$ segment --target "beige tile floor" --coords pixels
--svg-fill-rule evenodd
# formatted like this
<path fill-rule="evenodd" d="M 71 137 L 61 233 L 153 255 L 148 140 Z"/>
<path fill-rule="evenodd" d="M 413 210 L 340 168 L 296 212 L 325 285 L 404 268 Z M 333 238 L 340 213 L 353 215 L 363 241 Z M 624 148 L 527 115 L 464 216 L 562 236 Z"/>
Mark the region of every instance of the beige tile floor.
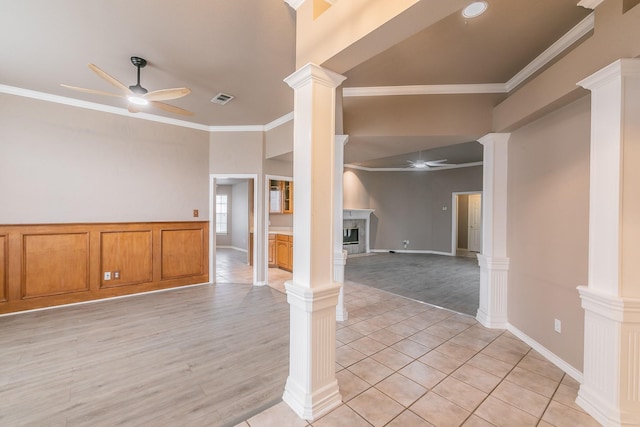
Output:
<path fill-rule="evenodd" d="M 476 427 L 487 426 L 517 427 L 522 426 L 558 427 L 599 426 L 597 422 L 575 404 L 579 384 L 534 350 L 507 331 L 484 328 L 473 318 L 394 295 L 356 283 L 346 283 L 345 297 L 350 319 L 337 325 L 336 374 L 343 400 L 342 404 L 330 413 L 310 422 L 299 419 L 285 403 L 281 402 L 237 425 L 238 427 L 299 426 L 328 427 L 387 426 L 391 427 L 456 426 Z"/>

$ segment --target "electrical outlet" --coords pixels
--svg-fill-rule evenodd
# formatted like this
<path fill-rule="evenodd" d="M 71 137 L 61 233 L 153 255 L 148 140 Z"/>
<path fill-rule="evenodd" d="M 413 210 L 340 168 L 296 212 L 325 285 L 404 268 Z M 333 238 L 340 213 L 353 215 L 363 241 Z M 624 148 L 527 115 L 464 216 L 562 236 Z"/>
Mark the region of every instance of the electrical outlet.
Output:
<path fill-rule="evenodd" d="M 113 278 L 115 279 L 119 279 L 120 277 L 120 273 L 119 271 L 115 271 L 114 273 L 113 271 Z"/>
<path fill-rule="evenodd" d="M 106 281 L 111 280 L 111 272 L 104 272 L 104 280 Z"/>
<path fill-rule="evenodd" d="M 561 333 L 561 320 L 557 319 L 554 319 L 554 328 L 555 332 L 560 333 Z"/>

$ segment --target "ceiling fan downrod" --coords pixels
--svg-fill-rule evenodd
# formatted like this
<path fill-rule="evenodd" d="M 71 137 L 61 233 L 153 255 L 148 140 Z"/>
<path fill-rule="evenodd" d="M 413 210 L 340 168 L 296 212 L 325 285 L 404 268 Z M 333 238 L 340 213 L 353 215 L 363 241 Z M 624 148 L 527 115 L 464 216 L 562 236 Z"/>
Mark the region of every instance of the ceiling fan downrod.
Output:
<path fill-rule="evenodd" d="M 135 56 L 130 58 L 132 63 L 137 69 L 137 84 L 128 87 L 133 92 L 141 95 L 145 94 L 149 91 L 140 85 L 140 69 L 145 67 L 147 65 L 147 61 L 145 59 Z"/>

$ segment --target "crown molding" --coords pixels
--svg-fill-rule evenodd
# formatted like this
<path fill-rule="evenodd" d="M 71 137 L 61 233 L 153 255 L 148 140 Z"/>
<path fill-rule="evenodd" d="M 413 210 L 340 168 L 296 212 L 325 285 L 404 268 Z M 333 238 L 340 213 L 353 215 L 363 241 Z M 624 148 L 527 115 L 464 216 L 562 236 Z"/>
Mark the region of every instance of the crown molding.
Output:
<path fill-rule="evenodd" d="M 524 68 L 514 76 L 505 84 L 508 91 L 509 92 L 518 86 L 547 64 L 580 39 L 594 29 L 595 20 L 592 12 L 579 23 L 554 43 Z"/>
<path fill-rule="evenodd" d="M 366 171 L 375 172 L 432 172 L 444 170 L 453 169 L 463 168 L 483 165 L 482 161 L 478 162 L 474 162 L 449 166 L 442 166 L 434 168 L 409 168 L 411 167 L 403 168 L 373 168 L 350 164 L 345 164 L 344 167 L 347 168 Z"/>
<path fill-rule="evenodd" d="M 97 111 L 125 116 L 132 118 L 145 120 L 177 126 L 210 132 L 261 132 L 270 130 L 283 124 L 293 119 L 293 111 L 265 125 L 246 125 L 224 126 L 210 126 L 177 119 L 160 116 L 142 112 L 136 113 L 131 113 L 127 109 L 116 107 L 65 97 L 27 89 L 0 84 L 0 93 L 4 93 L 12 95 L 77 107 Z"/>
<path fill-rule="evenodd" d="M 592 30 L 595 24 L 594 13 L 591 13 L 526 66 L 506 83 L 482 84 L 433 85 L 391 86 L 369 87 L 343 87 L 343 97 L 369 96 L 391 96 L 414 95 L 453 94 L 475 94 L 508 93 L 514 89 Z M 599 4 L 603 0 L 582 0 Z"/>
<path fill-rule="evenodd" d="M 274 120 L 268 124 L 264 125 L 264 131 L 269 131 L 282 125 L 288 122 L 293 120 L 294 116 L 294 112 L 290 112 L 279 118 Z"/>
<path fill-rule="evenodd" d="M 604 0 L 580 0 L 578 4 L 578 6 L 579 6 L 590 9 L 594 9 L 601 4 Z"/>
<path fill-rule="evenodd" d="M 121 115 L 133 118 L 157 122 L 199 130 L 208 131 L 209 126 L 176 119 L 169 118 L 141 112 L 139 113 L 130 113 L 127 109 L 74 99 L 11 86 L 4 85 L 0 85 L 0 93 L 4 93 L 29 98 L 93 110 L 103 112 Z"/>
<path fill-rule="evenodd" d="M 347 87 L 343 88 L 343 97 L 372 96 L 386 96 L 409 95 L 457 94 L 476 94 L 499 93 L 506 93 L 507 91 L 505 84 L 499 83 L 497 84 L 460 84 L 438 85 L 421 85 L 399 86 L 363 87 Z"/>
<path fill-rule="evenodd" d="M 264 132 L 264 125 L 236 125 L 234 126 L 208 126 L 207 129 L 208 131 L 213 133 L 220 132 Z"/>

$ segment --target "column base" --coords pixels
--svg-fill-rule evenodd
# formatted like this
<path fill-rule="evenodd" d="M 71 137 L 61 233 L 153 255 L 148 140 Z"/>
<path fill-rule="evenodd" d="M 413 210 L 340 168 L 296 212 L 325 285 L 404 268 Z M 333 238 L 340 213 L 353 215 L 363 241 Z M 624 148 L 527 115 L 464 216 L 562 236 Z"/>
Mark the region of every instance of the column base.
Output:
<path fill-rule="evenodd" d="M 310 394 L 307 393 L 289 377 L 286 383 L 283 399 L 289 406 L 300 418 L 311 421 L 318 418 L 331 411 L 342 404 L 342 398 L 338 386 L 337 379 L 321 388 Z"/>
<path fill-rule="evenodd" d="M 480 269 L 480 302 L 476 317 L 476 320 L 484 326 L 488 328 L 507 329 L 508 325 L 507 306 L 507 282 L 509 262 L 509 258 L 495 257 L 490 257 L 479 254 L 477 256 Z"/>
<path fill-rule="evenodd" d="M 637 426 L 640 419 L 640 299 L 614 296 L 595 291 L 587 287 L 578 287 L 585 312 L 584 380 L 580 387 L 576 402 L 597 421 L 606 426 Z"/>
<path fill-rule="evenodd" d="M 343 403 L 335 375 L 335 356 L 336 306 L 341 285 L 333 283 L 320 287 L 306 287 L 290 281 L 285 284 L 290 308 L 290 351 L 289 376 L 286 383 L 283 399 L 297 415 L 306 420 L 314 420 Z"/>

